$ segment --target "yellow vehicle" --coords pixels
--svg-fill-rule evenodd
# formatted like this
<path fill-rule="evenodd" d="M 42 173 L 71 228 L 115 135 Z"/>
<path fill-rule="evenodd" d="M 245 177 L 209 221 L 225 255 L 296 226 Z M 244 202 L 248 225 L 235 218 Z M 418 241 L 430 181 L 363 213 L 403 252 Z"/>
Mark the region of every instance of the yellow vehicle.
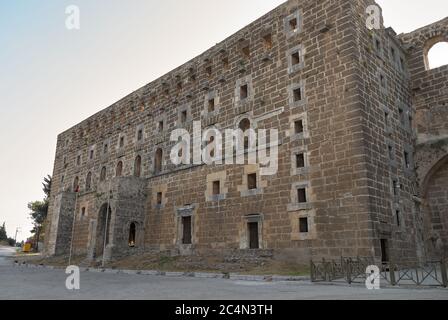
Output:
<path fill-rule="evenodd" d="M 22 250 L 24 253 L 28 253 L 31 252 L 31 243 L 27 243 L 23 246 Z"/>

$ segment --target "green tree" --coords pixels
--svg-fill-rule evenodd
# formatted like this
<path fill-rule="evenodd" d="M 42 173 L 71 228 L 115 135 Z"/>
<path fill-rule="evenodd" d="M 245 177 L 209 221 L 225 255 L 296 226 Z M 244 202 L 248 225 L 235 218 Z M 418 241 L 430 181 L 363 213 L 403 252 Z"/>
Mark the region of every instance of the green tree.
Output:
<path fill-rule="evenodd" d="M 48 176 L 44 178 L 44 182 L 42 184 L 45 197 L 42 201 L 36 201 L 28 203 L 28 208 L 30 211 L 30 216 L 34 223 L 34 227 L 31 231 L 34 235 L 35 243 L 35 247 L 37 251 L 37 244 L 42 236 L 43 225 L 44 225 L 48 212 L 50 194 L 51 192 L 51 185 L 52 179 L 50 175 Z"/>
<path fill-rule="evenodd" d="M 5 222 L 3 222 L 3 224 L 0 228 L 0 241 L 6 241 L 8 239 L 6 231 Z"/>

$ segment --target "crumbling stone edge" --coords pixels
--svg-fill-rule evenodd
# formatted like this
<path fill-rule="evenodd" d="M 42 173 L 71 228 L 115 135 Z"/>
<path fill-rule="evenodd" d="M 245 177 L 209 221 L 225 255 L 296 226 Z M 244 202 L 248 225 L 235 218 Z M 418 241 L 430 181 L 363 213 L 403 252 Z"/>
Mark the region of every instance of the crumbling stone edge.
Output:
<path fill-rule="evenodd" d="M 200 272 L 168 272 L 156 270 L 129 270 L 121 269 L 99 268 L 80 267 L 80 272 L 104 273 L 115 274 L 144 275 L 174 277 L 184 277 L 205 278 L 226 279 L 230 280 L 251 281 L 273 282 L 282 281 L 310 281 L 310 276 L 291 276 L 269 275 L 244 275 L 233 273 L 222 273 Z M 64 267 L 51 266 L 45 265 L 23 264 L 15 263 L 15 267 L 21 267 L 39 269 L 60 270 L 64 270 Z"/>

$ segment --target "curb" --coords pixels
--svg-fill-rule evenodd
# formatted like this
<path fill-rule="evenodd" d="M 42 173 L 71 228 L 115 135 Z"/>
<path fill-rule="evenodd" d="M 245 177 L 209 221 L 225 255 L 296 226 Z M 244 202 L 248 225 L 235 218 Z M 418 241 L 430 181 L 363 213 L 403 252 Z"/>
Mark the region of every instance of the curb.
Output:
<path fill-rule="evenodd" d="M 303 276 L 290 276 L 268 275 L 244 275 L 233 273 L 191 272 L 168 272 L 156 270 L 133 270 L 119 269 L 99 268 L 79 267 L 81 272 L 101 273 L 112 274 L 141 275 L 152 276 L 161 276 L 174 278 L 177 277 L 182 277 L 216 279 L 222 279 L 242 281 L 267 282 L 273 282 L 288 281 L 292 282 L 303 281 L 309 281 L 311 277 Z M 16 267 L 22 267 L 35 269 L 64 270 L 64 267 L 42 265 L 24 264 L 15 264 Z"/>

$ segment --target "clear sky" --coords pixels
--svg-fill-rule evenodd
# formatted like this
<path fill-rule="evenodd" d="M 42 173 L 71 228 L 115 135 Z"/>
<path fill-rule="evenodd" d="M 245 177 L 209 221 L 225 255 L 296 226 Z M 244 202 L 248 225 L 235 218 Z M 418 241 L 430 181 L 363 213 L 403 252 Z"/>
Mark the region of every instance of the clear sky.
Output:
<path fill-rule="evenodd" d="M 0 223 L 6 221 L 8 235 L 13 237 L 16 227 L 22 227 L 17 239 L 22 240 L 30 235 L 31 223 L 28 217 L 27 202 L 43 199 L 41 184 L 43 177 L 52 172 L 57 135 L 100 110 L 201 53 L 277 6 L 285 0 L 126 0 L 0 0 L 0 164 L 1 172 L 0 199 Z M 380 0 L 386 25 L 394 27 L 397 33 L 408 32 L 448 16 L 448 0 Z M 80 7 L 81 27 L 80 31 L 68 31 L 65 26 L 65 8 L 72 4 Z M 440 52 L 434 59 L 440 62 L 445 57 Z"/>

